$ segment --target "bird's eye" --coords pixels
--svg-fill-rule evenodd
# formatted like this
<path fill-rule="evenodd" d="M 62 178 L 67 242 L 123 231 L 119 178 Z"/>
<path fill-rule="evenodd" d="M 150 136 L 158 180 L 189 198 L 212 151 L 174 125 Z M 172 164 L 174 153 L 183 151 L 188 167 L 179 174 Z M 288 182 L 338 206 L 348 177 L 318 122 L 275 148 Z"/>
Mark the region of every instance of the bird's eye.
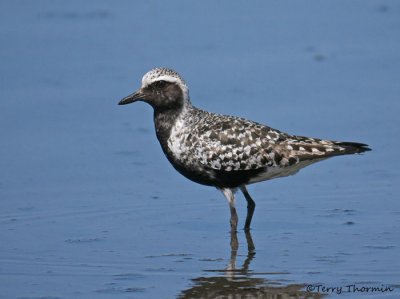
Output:
<path fill-rule="evenodd" d="M 163 80 L 159 80 L 161 81 L 157 81 L 157 87 L 159 88 L 163 88 L 166 84 L 167 82 Z"/>

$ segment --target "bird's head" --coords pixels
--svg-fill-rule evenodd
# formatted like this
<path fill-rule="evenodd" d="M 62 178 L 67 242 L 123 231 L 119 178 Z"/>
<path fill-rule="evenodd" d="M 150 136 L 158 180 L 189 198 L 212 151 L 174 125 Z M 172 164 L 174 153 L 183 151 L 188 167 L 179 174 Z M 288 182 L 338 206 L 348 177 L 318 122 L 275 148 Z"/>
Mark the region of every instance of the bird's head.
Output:
<path fill-rule="evenodd" d="M 135 102 L 136 101 L 143 101 L 148 103 L 156 109 L 165 109 L 177 107 L 183 107 L 185 103 L 189 103 L 189 91 L 185 82 L 178 73 L 171 69 L 165 68 L 155 68 L 145 74 L 142 79 L 142 84 L 139 90 L 124 98 L 117 104 L 123 105 Z"/>

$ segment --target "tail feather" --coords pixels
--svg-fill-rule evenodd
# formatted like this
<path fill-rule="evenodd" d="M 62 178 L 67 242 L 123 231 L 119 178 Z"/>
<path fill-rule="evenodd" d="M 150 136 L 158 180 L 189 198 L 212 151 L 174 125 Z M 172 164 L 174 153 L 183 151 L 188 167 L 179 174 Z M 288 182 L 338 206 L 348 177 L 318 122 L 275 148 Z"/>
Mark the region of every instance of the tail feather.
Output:
<path fill-rule="evenodd" d="M 292 136 L 290 139 L 286 140 L 286 144 L 289 146 L 292 151 L 299 159 L 299 161 L 312 160 L 321 160 L 335 156 L 342 155 L 355 154 L 359 154 L 371 150 L 367 144 L 360 143 L 354 142 L 347 142 L 326 140 L 315 138 L 306 137 L 298 136 Z"/>
<path fill-rule="evenodd" d="M 345 148 L 345 154 L 349 154 L 362 153 L 367 151 L 371 151 L 371 148 L 366 144 L 354 142 L 334 142 L 334 144 L 339 146 Z"/>

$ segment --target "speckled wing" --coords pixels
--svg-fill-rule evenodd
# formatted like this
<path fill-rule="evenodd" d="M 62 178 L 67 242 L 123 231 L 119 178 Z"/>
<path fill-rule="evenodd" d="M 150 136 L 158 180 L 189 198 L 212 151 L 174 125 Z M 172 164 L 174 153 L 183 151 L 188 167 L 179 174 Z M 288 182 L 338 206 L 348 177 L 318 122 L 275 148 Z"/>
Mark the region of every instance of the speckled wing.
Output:
<path fill-rule="evenodd" d="M 289 135 L 260 124 L 240 118 L 213 114 L 209 114 L 196 125 L 198 140 L 198 145 L 195 150 L 194 154 L 201 164 L 212 169 L 224 171 L 232 171 L 249 170 L 277 166 L 285 163 L 289 163 L 289 158 L 285 149 L 279 144 L 283 141 L 287 139 Z"/>
<path fill-rule="evenodd" d="M 234 171 L 253 170 L 269 168 L 287 168 L 290 166 L 303 165 L 305 166 L 332 156 L 362 152 L 369 149 L 364 144 L 344 142 L 339 142 L 299 136 L 290 135 L 255 122 L 250 121 L 240 118 L 208 113 L 197 125 L 198 146 L 195 149 L 194 154 L 198 161 L 205 166 L 212 169 L 227 172 Z"/>

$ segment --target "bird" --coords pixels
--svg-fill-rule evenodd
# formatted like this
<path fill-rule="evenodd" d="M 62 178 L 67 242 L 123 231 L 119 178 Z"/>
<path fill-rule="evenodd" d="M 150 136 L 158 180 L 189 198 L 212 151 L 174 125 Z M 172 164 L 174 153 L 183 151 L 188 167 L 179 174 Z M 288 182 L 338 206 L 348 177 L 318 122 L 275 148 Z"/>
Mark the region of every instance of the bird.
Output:
<path fill-rule="evenodd" d="M 240 190 L 243 194 L 247 202 L 247 213 L 245 221 L 244 230 L 249 232 L 256 204 L 249 193 L 246 186 L 250 184 L 295 174 L 301 169 L 311 164 L 339 155 L 359 154 L 371 150 L 367 144 L 355 142 L 345 142 L 293 135 L 244 118 L 214 113 L 197 108 L 191 103 L 188 86 L 180 74 L 170 68 L 158 67 L 149 71 L 143 76 L 141 86 L 138 90 L 119 101 L 118 105 L 124 105 L 139 101 L 145 102 L 152 106 L 154 113 L 155 132 L 165 156 L 177 171 L 190 180 L 203 185 L 215 187 L 223 193 L 229 203 L 230 213 L 230 227 L 232 232 L 237 231 L 238 219 L 235 204 L 235 191 Z"/>

